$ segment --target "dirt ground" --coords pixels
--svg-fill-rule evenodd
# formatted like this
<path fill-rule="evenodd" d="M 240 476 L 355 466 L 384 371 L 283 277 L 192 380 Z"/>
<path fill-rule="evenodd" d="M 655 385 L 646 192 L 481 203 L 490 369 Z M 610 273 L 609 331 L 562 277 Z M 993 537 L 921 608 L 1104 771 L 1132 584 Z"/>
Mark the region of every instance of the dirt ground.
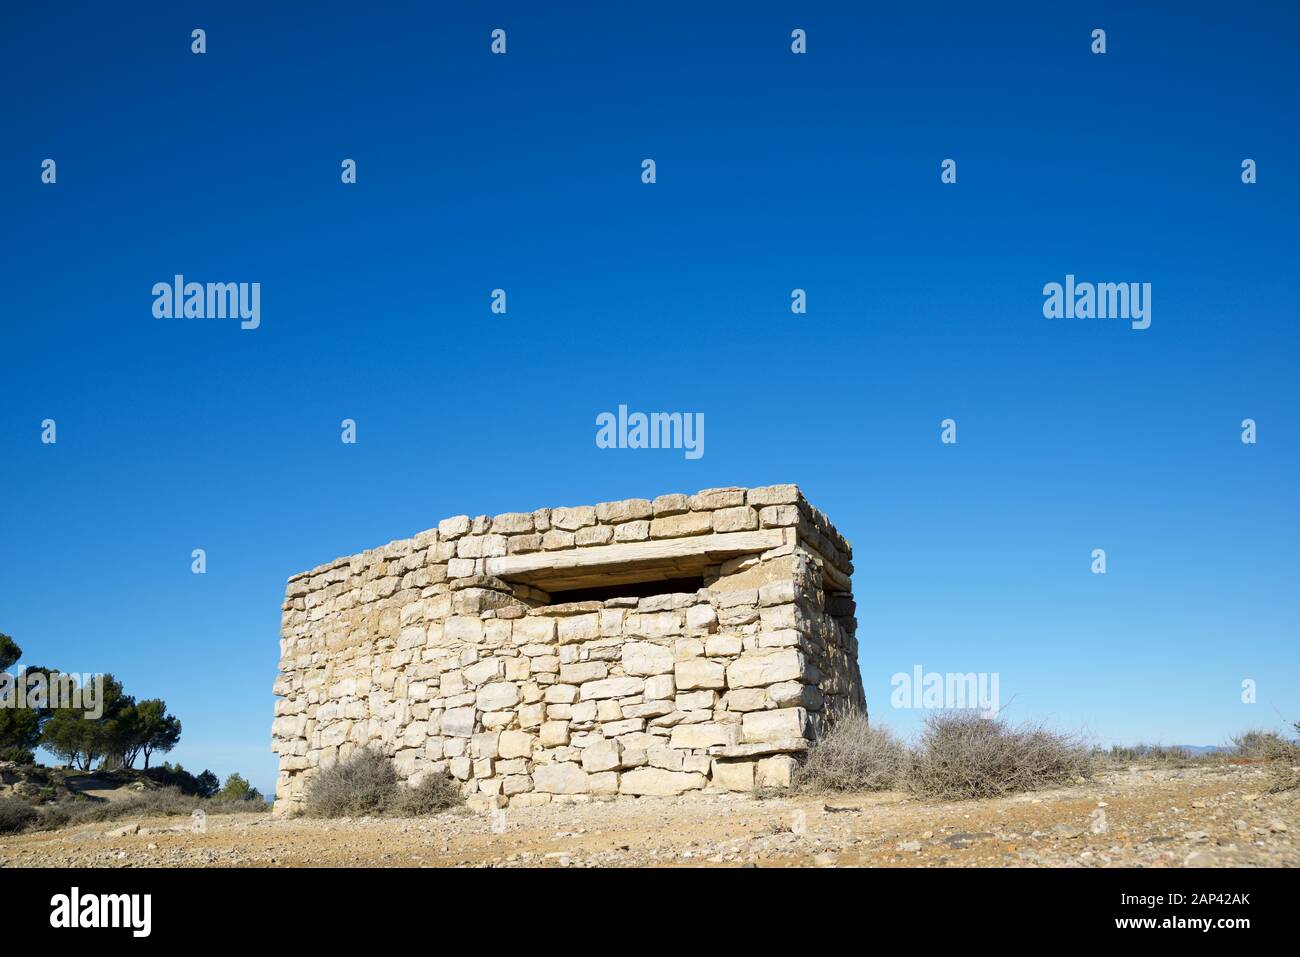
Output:
<path fill-rule="evenodd" d="M 1300 790 L 1269 793 L 1269 773 L 1260 767 L 1226 765 L 1183 769 L 1133 768 L 1105 772 L 1086 785 L 993 800 L 953 803 L 922 802 L 897 793 L 769 798 L 732 794 L 551 805 L 484 814 L 459 810 L 421 819 L 287 820 L 264 814 L 209 815 L 206 833 L 191 833 L 188 818 L 133 819 L 0 837 L 0 867 L 82 866 L 125 867 L 158 866 L 275 867 L 344 866 L 608 867 L 613 866 L 1060 866 L 1065 867 L 1300 866 Z"/>

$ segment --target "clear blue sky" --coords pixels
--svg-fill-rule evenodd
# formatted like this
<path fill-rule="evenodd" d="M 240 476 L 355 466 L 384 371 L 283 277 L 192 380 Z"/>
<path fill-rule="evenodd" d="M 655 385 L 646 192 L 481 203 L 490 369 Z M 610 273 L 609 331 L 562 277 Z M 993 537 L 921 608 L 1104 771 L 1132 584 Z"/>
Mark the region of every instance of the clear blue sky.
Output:
<path fill-rule="evenodd" d="M 36 662 L 78 671 L 112 670 L 138 696 L 164 696 L 186 729 L 174 757 L 192 769 L 241 770 L 268 791 L 276 773 L 269 740 L 283 583 L 291 573 L 428 528 L 440 518 L 738 485 L 798 482 L 854 544 L 862 669 L 873 718 L 910 732 L 919 715 L 889 709 L 890 675 L 912 669 L 998 672 L 1011 718 L 1039 718 L 1110 741 L 1220 742 L 1239 729 L 1300 718 L 1297 312 L 1297 7 L 1273 3 L 809 5 L 316 4 L 306 13 L 247 3 L 13 8 L 3 29 L 3 363 L 0 380 L 0 624 Z M 262 326 L 154 320 L 150 287 L 178 273 L 200 281 L 261 281 Z M 1152 327 L 1042 317 L 1042 286 L 1065 277 L 1153 283 Z M 707 454 L 596 449 L 594 418 L 617 407 L 705 413 Z M 488 53 L 491 28 L 508 30 L 507 56 Z M 788 310 L 793 287 L 809 291 L 806 317 Z M 792 28 L 808 30 L 808 55 L 790 54 Z M 939 444 L 944 417 L 958 420 L 958 445 Z M 1108 575 L 1089 573 L 1091 549 L 1107 550 Z M 339 183 L 344 157 L 358 160 L 358 185 Z M 1242 418 L 1258 420 L 1258 445 L 1240 443 Z M 1108 54 L 1089 53 L 1092 28 L 1107 29 Z M 58 420 L 58 445 L 40 444 L 42 419 Z M 191 549 L 207 549 L 208 574 L 190 574 Z M 1258 704 L 1240 703 L 1241 679 L 1259 681 Z M 42 159 L 57 159 L 58 185 L 40 184 Z M 508 290 L 508 315 L 489 312 L 494 287 Z M 192 28 L 208 30 L 208 53 L 190 54 Z M 958 160 L 958 184 L 940 184 L 942 159 Z M 358 421 L 357 445 L 339 442 L 342 418 Z M 1258 161 L 1258 185 L 1240 183 L 1245 157 Z M 639 182 L 645 157 L 657 160 L 658 183 Z"/>

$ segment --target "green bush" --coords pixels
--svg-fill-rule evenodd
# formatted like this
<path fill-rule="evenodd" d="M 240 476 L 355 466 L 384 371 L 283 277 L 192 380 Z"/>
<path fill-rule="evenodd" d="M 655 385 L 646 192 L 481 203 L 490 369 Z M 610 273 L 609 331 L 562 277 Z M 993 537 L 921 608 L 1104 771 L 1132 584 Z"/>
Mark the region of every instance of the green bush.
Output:
<path fill-rule="evenodd" d="M 238 773 L 232 773 L 227 779 L 221 790 L 214 796 L 214 800 L 227 802 L 234 801 L 264 801 L 262 794 Z"/>

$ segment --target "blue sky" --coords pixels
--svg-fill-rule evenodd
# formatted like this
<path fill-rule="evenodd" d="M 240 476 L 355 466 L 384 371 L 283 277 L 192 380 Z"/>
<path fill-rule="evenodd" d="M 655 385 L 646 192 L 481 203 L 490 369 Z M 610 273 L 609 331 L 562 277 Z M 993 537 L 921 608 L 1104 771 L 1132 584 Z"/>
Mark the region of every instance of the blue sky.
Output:
<path fill-rule="evenodd" d="M 12 10 L 3 33 L 4 147 L 0 152 L 4 305 L 0 341 L 0 624 L 37 662 L 78 671 L 112 670 L 135 695 L 165 697 L 186 728 L 172 759 L 274 786 L 269 738 L 283 582 L 294 572 L 428 528 L 440 518 L 738 485 L 796 482 L 854 544 L 862 669 L 872 718 L 911 732 L 919 714 L 889 708 L 890 675 L 912 669 L 998 672 L 1007 715 L 1085 731 L 1100 741 L 1218 743 L 1239 730 L 1300 719 L 1297 465 L 1297 11 L 1285 4 L 926 4 L 914 10 L 845 4 L 485 5 L 315 4 L 309 14 L 249 4 L 151 4 L 120 8 Z M 195 281 L 260 281 L 262 326 L 154 320 L 150 288 L 178 272 Z M 1043 318 L 1042 286 L 1065 277 L 1152 283 L 1152 325 Z M 596 449 L 595 416 L 618 407 L 705 413 L 706 452 Z M 494 27 L 507 29 L 508 55 L 488 53 Z M 207 549 L 207 575 L 190 574 L 191 549 Z M 808 30 L 808 54 L 790 53 L 792 28 Z M 1091 549 L 1107 550 L 1108 574 L 1090 574 Z M 957 420 L 958 444 L 941 445 L 939 422 Z M 190 54 L 192 28 L 207 29 L 208 53 Z M 1259 443 L 1241 444 L 1242 418 L 1257 419 Z M 790 314 L 794 287 L 808 290 L 808 314 Z M 358 161 L 358 184 L 340 184 L 342 159 Z M 340 443 L 341 419 L 357 420 L 358 444 Z M 495 287 L 508 291 L 508 315 L 488 310 Z M 42 159 L 58 161 L 57 185 L 40 183 Z M 40 444 L 44 418 L 58 421 L 58 444 Z M 958 183 L 939 182 L 943 159 L 957 159 Z M 1095 27 L 1107 30 L 1107 54 L 1089 53 Z M 1258 680 L 1258 703 L 1240 702 L 1244 678 Z M 1258 184 L 1239 179 L 1245 157 L 1258 161 Z M 657 160 L 657 183 L 639 181 L 645 157 Z"/>

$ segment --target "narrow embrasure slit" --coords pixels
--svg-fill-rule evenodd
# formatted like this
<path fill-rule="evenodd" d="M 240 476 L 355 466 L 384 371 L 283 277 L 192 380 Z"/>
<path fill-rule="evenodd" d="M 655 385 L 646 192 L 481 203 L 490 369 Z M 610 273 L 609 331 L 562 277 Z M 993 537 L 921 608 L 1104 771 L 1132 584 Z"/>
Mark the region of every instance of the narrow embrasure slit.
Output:
<path fill-rule="evenodd" d="M 574 589 L 549 592 L 551 604 L 582 601 L 604 601 L 614 598 L 641 598 L 669 594 L 693 594 L 705 586 L 701 576 L 627 583 Z"/>

